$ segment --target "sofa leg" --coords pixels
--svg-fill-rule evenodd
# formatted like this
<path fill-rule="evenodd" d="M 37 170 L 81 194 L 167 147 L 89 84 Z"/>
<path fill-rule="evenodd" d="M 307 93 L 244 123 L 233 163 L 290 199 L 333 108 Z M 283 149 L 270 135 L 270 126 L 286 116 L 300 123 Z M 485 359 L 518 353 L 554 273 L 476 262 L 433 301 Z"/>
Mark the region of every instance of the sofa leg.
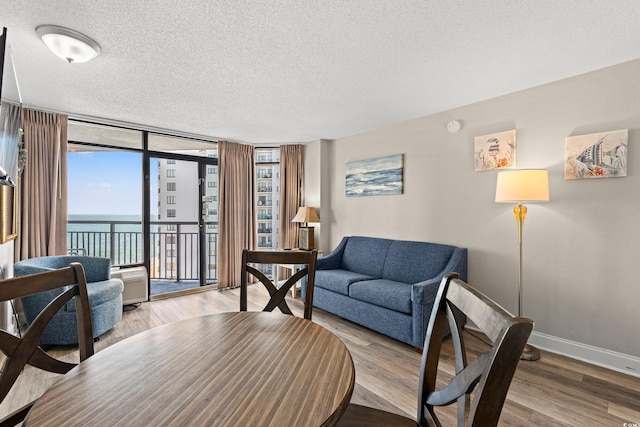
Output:
<path fill-rule="evenodd" d="M 422 348 L 414 347 L 415 352 L 419 354 L 423 354 L 423 350 Z"/>

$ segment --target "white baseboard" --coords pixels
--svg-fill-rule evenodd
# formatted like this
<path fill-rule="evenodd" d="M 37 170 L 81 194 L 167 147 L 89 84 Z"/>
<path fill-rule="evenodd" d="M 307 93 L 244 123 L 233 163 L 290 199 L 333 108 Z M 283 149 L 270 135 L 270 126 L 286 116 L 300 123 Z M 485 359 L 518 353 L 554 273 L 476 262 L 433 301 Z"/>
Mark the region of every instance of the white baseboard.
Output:
<path fill-rule="evenodd" d="M 572 341 L 548 335 L 534 331 L 529 339 L 529 343 L 543 350 L 558 354 L 589 363 L 595 365 L 634 376 L 640 378 L 640 358 L 625 354 Z"/>

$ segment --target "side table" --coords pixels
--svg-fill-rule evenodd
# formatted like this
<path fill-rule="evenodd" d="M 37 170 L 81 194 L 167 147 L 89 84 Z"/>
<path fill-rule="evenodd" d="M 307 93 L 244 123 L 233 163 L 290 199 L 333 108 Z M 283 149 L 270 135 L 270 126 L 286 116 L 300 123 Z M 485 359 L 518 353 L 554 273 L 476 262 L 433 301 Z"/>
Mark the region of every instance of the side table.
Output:
<path fill-rule="evenodd" d="M 283 268 L 287 270 L 291 271 L 291 275 L 295 274 L 296 272 L 300 270 L 301 264 L 273 264 L 273 273 L 274 283 L 278 288 L 280 285 L 279 280 L 278 268 Z M 295 285 L 291 287 L 291 295 L 295 298 L 297 294 L 301 289 L 301 283 L 299 280 Z M 318 259 L 322 256 L 323 252 L 318 250 Z M 291 250 L 298 250 L 297 248 Z"/>

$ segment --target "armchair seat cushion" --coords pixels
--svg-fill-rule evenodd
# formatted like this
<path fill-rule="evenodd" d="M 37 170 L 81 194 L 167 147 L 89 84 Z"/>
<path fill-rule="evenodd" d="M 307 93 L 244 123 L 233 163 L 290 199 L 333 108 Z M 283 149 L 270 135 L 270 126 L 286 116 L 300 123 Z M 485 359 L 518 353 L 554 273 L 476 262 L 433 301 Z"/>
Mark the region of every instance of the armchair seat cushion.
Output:
<path fill-rule="evenodd" d="M 96 282 L 87 283 L 87 290 L 91 308 L 104 303 L 118 298 L 122 293 L 125 287 L 121 279 L 112 279 Z M 67 303 L 66 310 L 69 311 L 75 311 L 76 309 L 74 301 Z"/>
<path fill-rule="evenodd" d="M 383 279 L 370 280 L 352 283 L 349 289 L 349 295 L 351 298 L 366 302 L 377 306 L 384 307 L 399 312 L 407 314 L 411 314 L 412 309 L 411 298 L 411 285 L 404 283 Z"/>

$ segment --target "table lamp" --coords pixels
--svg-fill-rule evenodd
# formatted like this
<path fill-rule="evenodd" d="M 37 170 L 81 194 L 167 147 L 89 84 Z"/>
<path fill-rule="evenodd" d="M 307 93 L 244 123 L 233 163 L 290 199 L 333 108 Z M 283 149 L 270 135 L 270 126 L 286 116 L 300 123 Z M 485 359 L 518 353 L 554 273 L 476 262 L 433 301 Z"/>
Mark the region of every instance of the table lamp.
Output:
<path fill-rule="evenodd" d="M 519 254 L 519 275 L 518 298 L 518 316 L 523 316 L 523 271 L 522 238 L 522 227 L 527 211 L 527 209 L 523 202 L 534 202 L 549 201 L 549 195 L 548 170 L 515 170 L 498 172 L 497 179 L 495 202 L 506 202 L 517 203 L 513 210 L 517 222 L 518 230 Z M 527 344 L 521 356 L 521 360 L 538 360 L 540 357 L 539 349 Z"/>
<path fill-rule="evenodd" d="M 291 221 L 295 223 L 301 223 L 305 225 L 300 226 L 299 235 L 299 249 L 308 250 L 315 249 L 314 234 L 314 228 L 307 225 L 309 223 L 317 223 L 321 221 L 316 211 L 313 207 L 299 207 L 296 215 Z"/>

